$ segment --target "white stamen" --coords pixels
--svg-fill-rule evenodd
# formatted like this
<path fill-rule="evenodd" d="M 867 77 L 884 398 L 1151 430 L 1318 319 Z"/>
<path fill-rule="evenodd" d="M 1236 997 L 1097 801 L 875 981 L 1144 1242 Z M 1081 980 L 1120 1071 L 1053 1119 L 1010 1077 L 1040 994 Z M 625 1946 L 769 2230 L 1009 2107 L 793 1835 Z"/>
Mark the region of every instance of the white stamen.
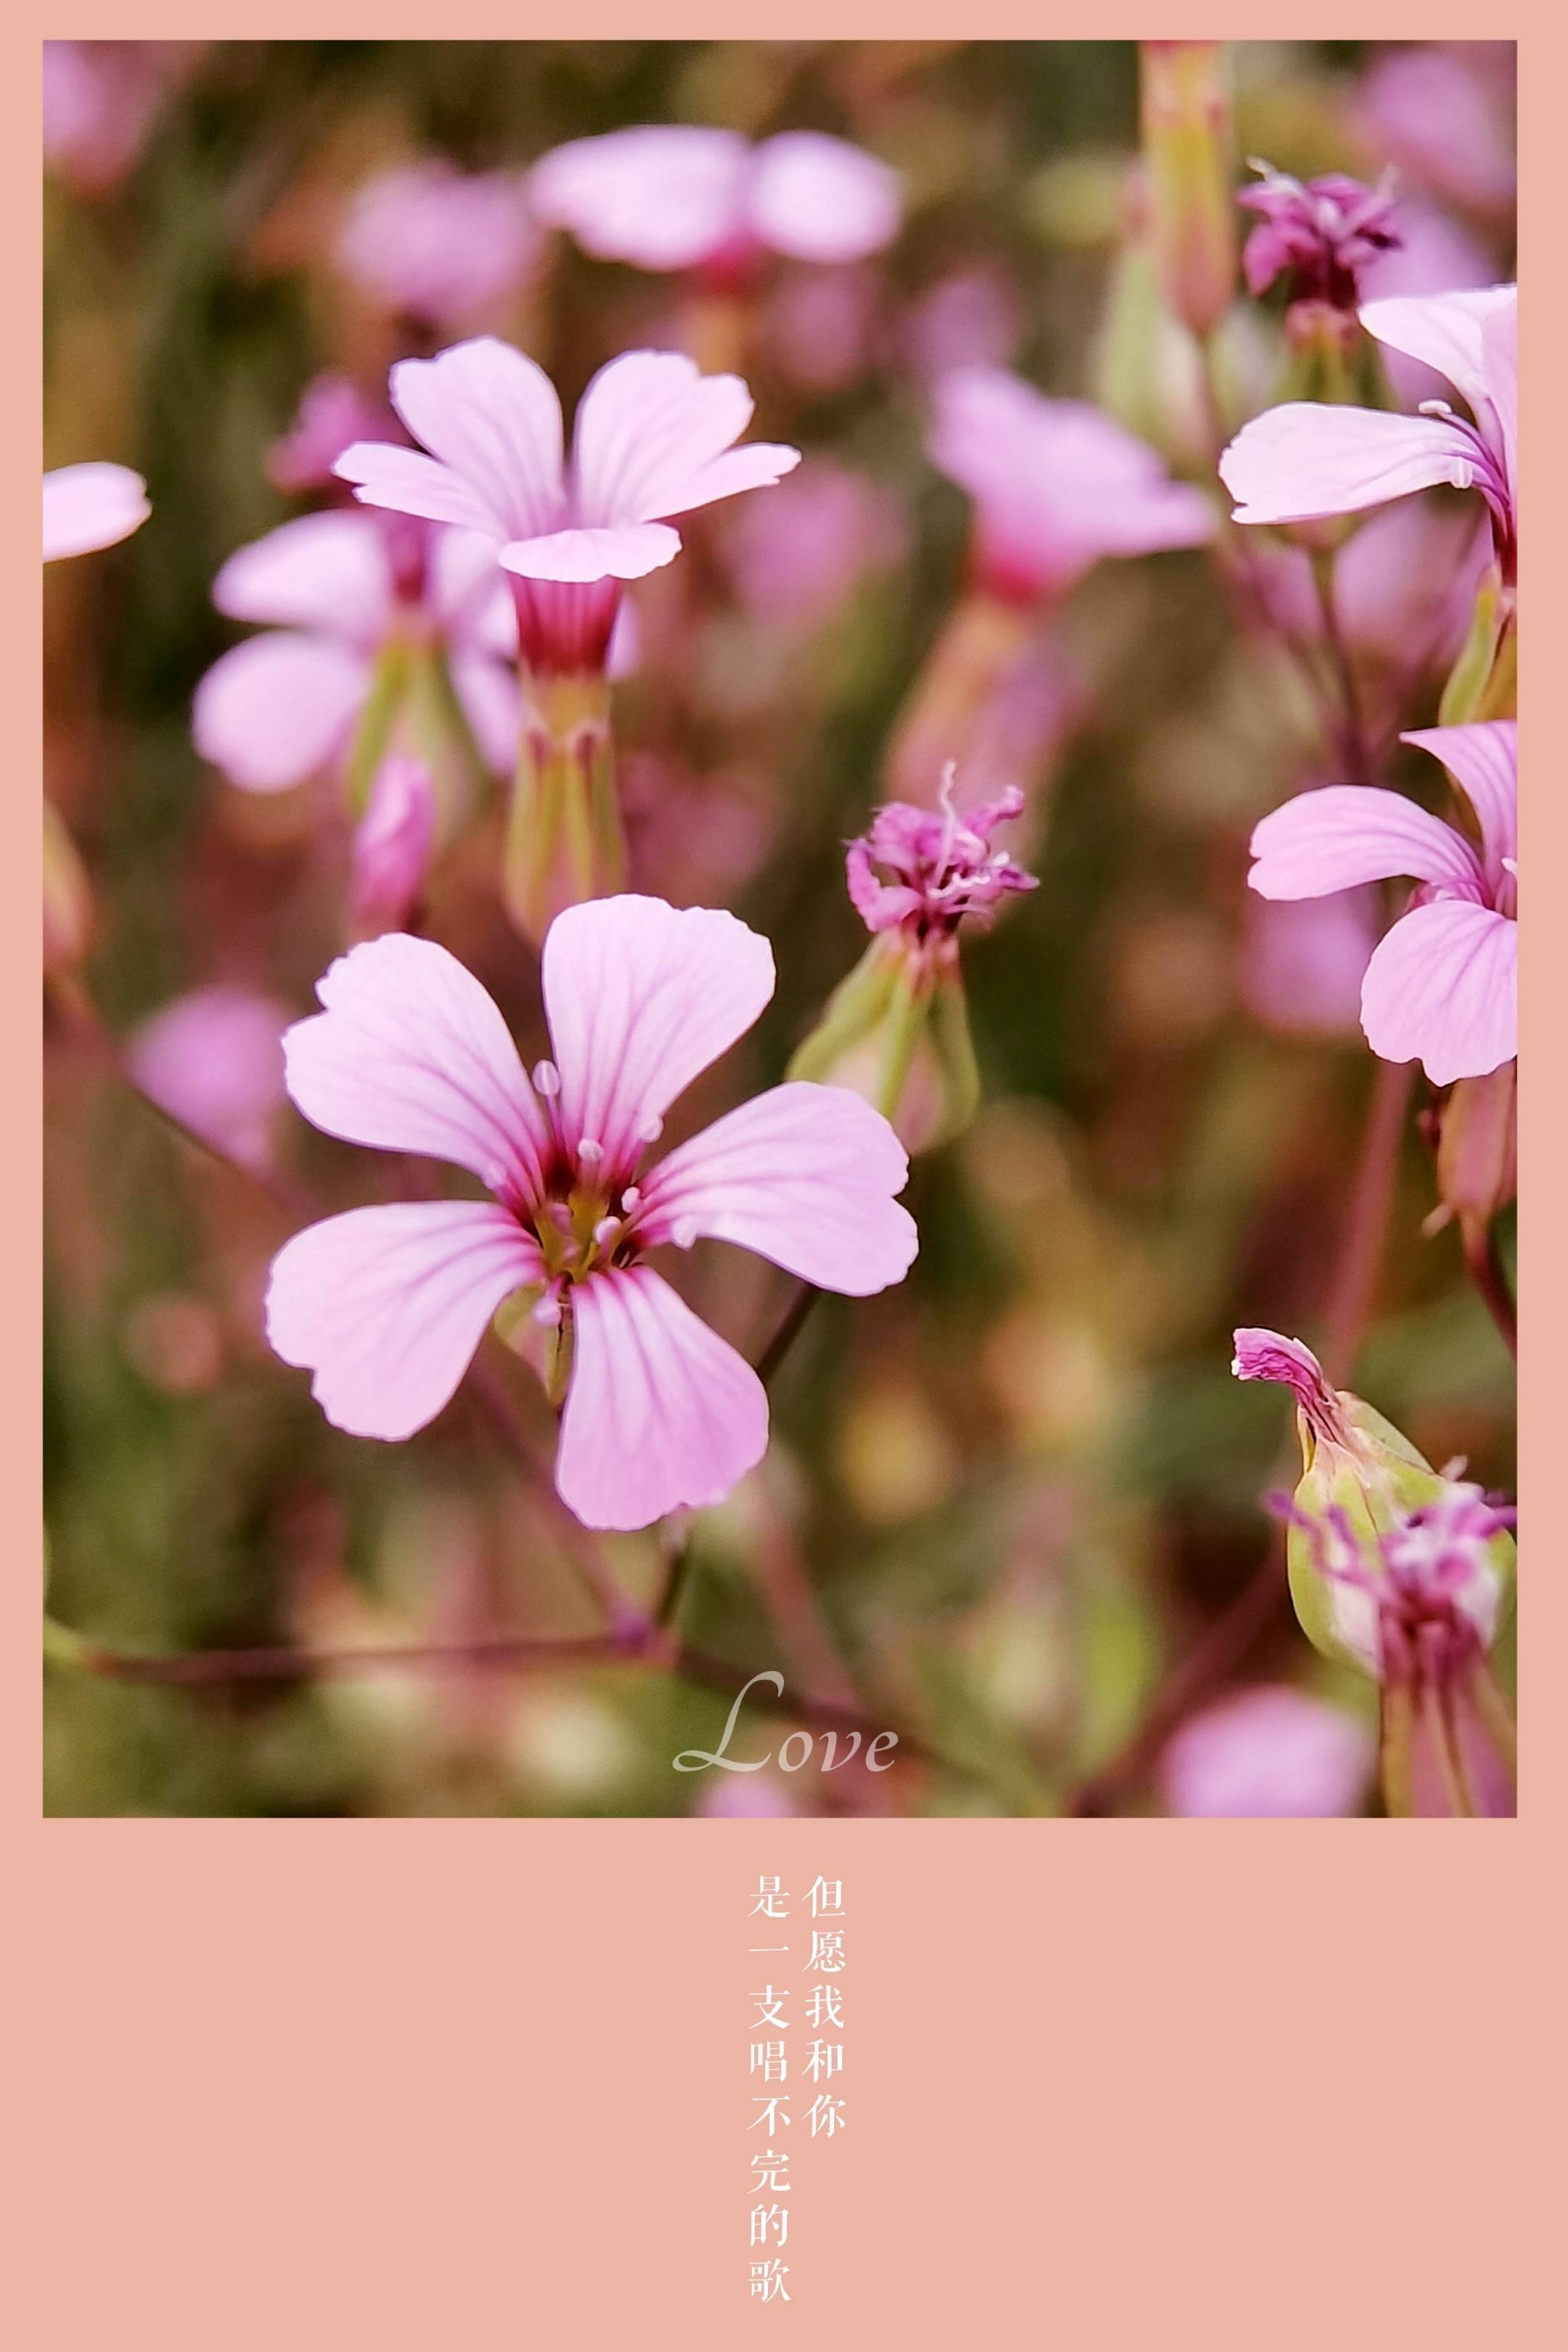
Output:
<path fill-rule="evenodd" d="M 577 1155 L 581 1162 L 593 1167 L 600 1162 L 604 1156 L 604 1147 L 596 1139 L 585 1136 L 579 1140 Z"/>
<path fill-rule="evenodd" d="M 635 1212 L 641 1200 L 641 1194 L 638 1187 L 635 1184 L 625 1187 L 621 1196 L 624 1213 L 628 1215 Z"/>
<path fill-rule="evenodd" d="M 672 1229 L 672 1238 L 676 1245 L 684 1250 L 689 1250 L 698 1235 L 697 1219 L 690 1216 L 684 1216 L 677 1220 Z"/>
<path fill-rule="evenodd" d="M 659 1139 L 663 1130 L 663 1119 L 656 1115 L 650 1115 L 637 1129 L 637 1139 L 646 1144 L 652 1144 Z"/>
<path fill-rule="evenodd" d="M 559 1298 L 552 1294 L 546 1294 L 535 1306 L 531 1311 L 531 1321 L 541 1328 L 552 1328 L 558 1327 L 562 1319 L 562 1309 Z"/>
<path fill-rule="evenodd" d="M 1500 861 L 1504 869 L 1518 878 L 1519 870 L 1517 862 L 1514 858 L 1504 856 Z"/>
<path fill-rule="evenodd" d="M 1452 419 L 1455 414 L 1449 404 L 1438 398 L 1419 403 L 1419 413 L 1425 415 Z"/>
<path fill-rule="evenodd" d="M 597 1223 L 593 1230 L 593 1240 L 600 1248 L 607 1248 L 621 1228 L 621 1220 L 612 1215 L 607 1215 Z"/>
<path fill-rule="evenodd" d="M 539 1094 L 549 1099 L 558 1096 L 561 1090 L 561 1081 L 558 1068 L 549 1059 L 541 1059 L 535 1066 L 531 1075 L 533 1087 Z"/>

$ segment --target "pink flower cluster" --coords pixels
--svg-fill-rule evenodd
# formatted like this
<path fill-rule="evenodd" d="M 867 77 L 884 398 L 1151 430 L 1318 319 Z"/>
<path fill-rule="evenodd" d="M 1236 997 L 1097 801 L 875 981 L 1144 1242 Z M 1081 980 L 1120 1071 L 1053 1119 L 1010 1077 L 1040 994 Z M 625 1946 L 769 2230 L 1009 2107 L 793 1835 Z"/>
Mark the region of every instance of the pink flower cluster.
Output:
<path fill-rule="evenodd" d="M 559 1493 L 587 1526 L 636 1529 L 677 1508 L 717 1502 L 761 1456 L 767 1442 L 767 1398 L 753 1370 L 685 1306 L 646 1254 L 707 1235 L 757 1251 L 805 1281 L 862 1297 L 901 1279 L 918 1245 L 913 1222 L 893 1197 L 906 1181 L 907 1157 L 885 1119 L 846 1091 L 796 1081 L 754 1097 L 646 1171 L 642 1162 L 675 1098 L 754 1022 L 773 991 L 769 945 L 729 914 L 630 896 L 577 905 L 557 918 L 543 945 L 542 988 L 555 1060 L 537 1064 L 531 1085 L 495 1003 L 456 959 L 434 942 L 395 933 L 352 950 L 318 983 L 323 1011 L 286 1035 L 288 1091 L 313 1123 L 350 1141 L 444 1158 L 477 1174 L 497 1199 L 405 1202 L 353 1210 L 298 1234 L 276 1258 L 268 1296 L 268 1335 L 283 1360 L 313 1370 L 313 1393 L 334 1423 L 360 1436 L 405 1439 L 441 1412 L 500 1304 L 520 1291 L 570 1365 L 555 1474 Z"/>
<path fill-rule="evenodd" d="M 956 814 L 952 803 L 952 772 L 951 766 L 942 784 L 939 812 L 895 802 L 877 810 L 868 835 L 849 844 L 847 858 L 847 890 L 853 903 L 873 934 L 899 928 L 916 942 L 951 935 L 966 916 L 988 916 L 1004 896 L 1036 888 L 1038 883 L 1004 851 L 992 849 L 989 836 L 997 825 L 1016 818 L 1024 811 L 1025 794 L 1014 787 L 994 803 Z M 879 866 L 892 873 L 892 882 L 879 881 L 875 869 Z"/>

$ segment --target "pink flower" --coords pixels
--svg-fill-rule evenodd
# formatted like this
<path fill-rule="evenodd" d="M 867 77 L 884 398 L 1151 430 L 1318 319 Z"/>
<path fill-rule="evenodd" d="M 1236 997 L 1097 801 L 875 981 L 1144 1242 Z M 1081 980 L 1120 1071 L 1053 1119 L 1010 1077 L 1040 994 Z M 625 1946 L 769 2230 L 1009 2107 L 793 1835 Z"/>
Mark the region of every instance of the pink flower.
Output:
<path fill-rule="evenodd" d="M 1016 351 L 1022 329 L 1018 293 L 1012 282 L 994 268 L 980 268 L 941 279 L 921 296 L 903 322 L 901 341 L 910 366 L 923 382 L 931 383 L 969 366 L 1003 367 Z"/>
<path fill-rule="evenodd" d="M 513 576 L 522 650 L 531 666 L 552 675 L 601 667 L 623 583 L 671 562 L 681 543 L 667 518 L 779 479 L 799 462 L 799 451 L 769 444 L 732 447 L 754 405 L 744 383 L 732 374 L 704 377 L 682 354 L 646 352 L 626 352 L 597 372 L 579 404 L 570 463 L 563 457 L 562 413 L 552 384 L 532 360 L 492 337 L 455 345 L 430 362 L 403 361 L 390 374 L 394 406 L 424 449 L 356 443 L 334 468 L 365 503 L 458 525 L 484 537 L 495 560 Z"/>
<path fill-rule="evenodd" d="M 198 58 L 202 45 L 192 41 L 47 40 L 42 44 L 43 147 L 46 159 L 62 180 L 85 196 L 100 196 L 116 185 L 132 167 L 164 92 Z"/>
<path fill-rule="evenodd" d="M 135 531 L 151 513 L 142 477 L 125 467 L 107 462 L 87 462 L 47 472 L 43 478 L 43 562 L 100 550 L 119 542 Z"/>
<path fill-rule="evenodd" d="M 899 928 L 916 943 L 952 935 L 965 916 L 988 916 L 1004 896 L 1037 887 L 1037 879 L 1019 867 L 1005 851 L 992 849 L 989 836 L 997 825 L 1018 817 L 1026 804 L 1023 792 L 1014 787 L 994 803 L 957 814 L 952 806 L 952 769 L 942 781 L 939 813 L 895 802 L 877 810 L 868 835 L 848 845 L 846 879 L 852 902 L 873 934 Z M 874 869 L 880 865 L 896 878 L 880 882 Z"/>
<path fill-rule="evenodd" d="M 430 770 L 420 761 L 395 754 L 384 761 L 374 778 L 364 815 L 354 832 L 352 851 L 351 919 L 356 929 L 363 933 L 402 929 L 416 903 L 425 881 L 436 837 L 437 795 Z"/>
<path fill-rule="evenodd" d="M 1083 402 L 1047 399 L 1016 376 L 1001 369 L 970 368 L 945 376 L 935 388 L 935 421 L 926 446 L 932 464 L 968 491 L 976 502 L 976 559 L 983 583 L 998 593 L 1024 599 L 1060 594 L 1102 557 L 1197 545 L 1212 537 L 1215 517 L 1199 490 L 1170 479 L 1157 453 Z"/>
<path fill-rule="evenodd" d="M 1252 835 L 1250 886 L 1266 898 L 1312 898 L 1368 882 L 1405 875 L 1418 878 L 1411 906 L 1380 942 L 1368 963 L 1362 991 L 1362 1024 L 1373 1051 L 1394 1063 L 1420 1059 L 1434 1085 L 1489 1074 L 1517 1054 L 1517 726 L 1501 720 L 1415 731 L 1404 737 L 1444 761 L 1469 800 L 1481 837 L 1479 852 L 1465 835 L 1396 793 L 1359 786 L 1332 786 L 1300 795 L 1261 821 Z"/>
<path fill-rule="evenodd" d="M 218 608 L 235 619 L 283 625 L 232 648 L 205 675 L 192 707 L 196 750 L 245 791 L 285 791 L 345 754 L 371 690 L 377 657 L 395 640 L 446 644 L 455 688 L 488 764 L 503 774 L 515 759 L 519 700 L 508 657 L 515 656 L 515 628 L 506 598 L 496 594 L 487 543 L 462 530 L 437 530 L 348 509 L 300 516 L 234 554 L 220 571 L 212 591 Z"/>
<path fill-rule="evenodd" d="M 472 319 L 516 289 L 537 265 L 542 242 L 521 177 L 502 173 L 467 176 L 442 160 L 434 159 L 378 174 L 358 190 L 338 239 L 337 258 L 349 276 L 389 310 L 442 329 Z"/>
<path fill-rule="evenodd" d="M 1397 165 L 1405 180 L 1464 207 L 1489 213 L 1512 205 L 1517 175 L 1511 147 L 1497 106 L 1468 62 L 1481 45 L 1466 41 L 1456 51 L 1427 47 L 1402 47 L 1377 59 L 1365 77 L 1353 109 L 1356 128 L 1373 153 Z"/>
<path fill-rule="evenodd" d="M 895 562 L 903 551 L 904 538 L 897 510 L 871 480 L 828 458 L 812 458 L 769 499 L 750 501 L 737 510 L 724 551 L 740 602 L 755 619 L 774 626 L 808 628 L 828 618 L 867 571 Z"/>
<path fill-rule="evenodd" d="M 272 1117 L 284 1099 L 283 1033 L 291 1017 L 286 1006 L 247 989 L 220 984 L 199 989 L 178 999 L 139 1030 L 127 1053 L 127 1066 L 138 1087 L 160 1107 L 228 1157 L 249 1168 L 265 1169 L 270 1162 Z"/>
<path fill-rule="evenodd" d="M 1248 1013 L 1266 1026 L 1286 1035 L 1329 1037 L 1359 1034 L 1362 983 L 1379 935 L 1374 894 L 1363 888 L 1300 901 L 1250 900 L 1240 971 L 1240 994 Z"/>
<path fill-rule="evenodd" d="M 1319 1818 L 1344 1816 L 1357 1809 L 1372 1776 L 1376 1745 L 1371 1731 L 1346 1713 L 1287 1685 L 1259 1685 L 1227 1698 L 1182 1725 L 1161 1757 L 1160 1790 L 1169 1812 L 1185 1818 Z"/>
<path fill-rule="evenodd" d="M 331 472 L 336 459 L 354 441 L 381 436 L 398 437 L 399 428 L 391 412 L 367 401 L 350 379 L 329 371 L 319 374 L 304 386 L 295 421 L 289 431 L 270 447 L 267 463 L 268 478 L 288 496 L 326 491 L 343 502 L 352 495 Z"/>
<path fill-rule="evenodd" d="M 600 258 L 623 260 L 654 272 L 698 268 L 741 268 L 760 247 L 811 263 L 856 260 L 887 247 L 897 234 L 902 205 L 898 174 L 858 148 L 812 131 L 784 132 L 753 148 L 733 131 L 677 125 L 637 127 L 569 143 L 545 155 L 534 168 L 529 191 L 539 219 L 571 230 L 585 251 Z"/>
<path fill-rule="evenodd" d="M 1267 411 L 1244 427 L 1220 458 L 1219 472 L 1237 503 L 1235 520 L 1251 524 L 1292 522 L 1358 511 L 1440 483 L 1480 489 L 1491 511 L 1500 562 L 1510 578 L 1516 542 L 1517 289 L 1510 286 L 1367 303 L 1359 314 L 1369 332 L 1392 348 L 1439 369 L 1468 402 L 1475 422 L 1467 424 L 1447 409 L 1413 417 L 1346 406 L 1291 402 Z"/>
<path fill-rule="evenodd" d="M 1394 202 L 1392 185 L 1387 180 L 1373 191 L 1342 173 L 1331 173 L 1305 184 L 1257 161 L 1251 167 L 1262 174 L 1260 185 L 1241 190 L 1237 202 L 1261 217 L 1248 237 L 1241 258 L 1248 288 L 1255 297 L 1261 295 L 1282 271 L 1289 270 L 1292 299 L 1324 302 L 1338 310 L 1353 310 L 1359 302 L 1360 270 L 1378 254 L 1402 242 L 1393 223 Z"/>
<path fill-rule="evenodd" d="M 424 1202 L 357 1209 L 301 1232 L 278 1255 L 268 1297 L 268 1337 L 282 1360 L 314 1370 L 313 1391 L 330 1420 L 356 1434 L 402 1440 L 432 1420 L 451 1397 L 491 1317 L 514 1292 L 531 1292 L 533 1322 L 571 1359 L 555 1474 L 558 1492 L 586 1525 L 627 1529 L 720 1500 L 766 1449 L 767 1398 L 752 1368 L 692 1314 L 645 1258 L 648 1249 L 709 1235 L 756 1250 L 805 1280 L 861 1297 L 900 1279 L 916 1252 L 914 1223 L 893 1198 L 906 1180 L 907 1158 L 883 1118 L 839 1090 L 789 1083 L 745 1103 L 645 1172 L 640 1163 L 676 1097 L 758 1018 L 774 987 L 769 945 L 727 913 L 624 896 L 574 906 L 557 918 L 544 942 L 542 985 L 556 1061 L 538 1064 L 530 1086 L 498 1008 L 468 971 L 435 942 L 394 934 L 353 949 L 317 985 L 326 1012 L 292 1028 L 286 1040 L 289 1092 L 314 1123 L 353 1142 L 442 1157 L 471 1170 L 499 1196 L 493 1202 Z"/>

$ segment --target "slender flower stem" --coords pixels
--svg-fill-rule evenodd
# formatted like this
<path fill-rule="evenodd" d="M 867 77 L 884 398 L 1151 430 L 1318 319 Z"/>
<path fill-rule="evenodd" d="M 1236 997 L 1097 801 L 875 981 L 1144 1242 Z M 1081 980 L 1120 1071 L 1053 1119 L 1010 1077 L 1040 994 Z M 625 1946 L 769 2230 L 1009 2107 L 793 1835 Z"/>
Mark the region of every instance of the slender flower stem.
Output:
<path fill-rule="evenodd" d="M 753 1366 L 764 1387 L 769 1385 L 804 1325 L 821 1292 L 819 1288 L 802 1280 L 789 1307 L 771 1339 Z"/>
<path fill-rule="evenodd" d="M 1517 1309 L 1498 1244 L 1497 1225 L 1495 1218 L 1483 1226 L 1466 1224 L 1463 1248 L 1467 1267 L 1477 1289 L 1511 1354 L 1518 1358 Z"/>
<path fill-rule="evenodd" d="M 1334 595 L 1332 554 L 1316 550 L 1311 556 L 1311 570 L 1324 632 L 1342 705 L 1339 727 L 1344 758 L 1351 772 L 1350 781 L 1363 784 L 1373 782 L 1372 763 L 1368 755 L 1356 682 L 1348 650 L 1338 623 Z"/>
<path fill-rule="evenodd" d="M 1331 1386 L 1342 1386 L 1350 1379 L 1374 1300 L 1377 1280 L 1385 1247 L 1415 1066 L 1377 1060 L 1356 1165 L 1341 1258 L 1325 1314 L 1327 1336 L 1321 1360 Z"/>

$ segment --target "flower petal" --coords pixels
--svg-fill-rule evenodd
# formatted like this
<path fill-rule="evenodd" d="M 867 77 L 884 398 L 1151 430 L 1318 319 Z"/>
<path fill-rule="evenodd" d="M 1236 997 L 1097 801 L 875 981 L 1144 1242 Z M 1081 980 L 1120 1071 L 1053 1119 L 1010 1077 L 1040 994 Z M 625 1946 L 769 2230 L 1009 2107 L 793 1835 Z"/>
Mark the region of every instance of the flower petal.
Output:
<path fill-rule="evenodd" d="M 1517 502 L 1517 305 L 1500 306 L 1483 321 L 1482 337 L 1483 372 L 1501 441 L 1504 464 L 1510 501 Z"/>
<path fill-rule="evenodd" d="M 766 140 L 754 153 L 746 206 L 755 236 L 774 251 L 801 260 L 826 264 L 852 261 L 885 248 L 898 234 L 902 206 L 901 183 L 898 173 L 856 146 L 818 132 L 796 130 Z"/>
<path fill-rule="evenodd" d="M 484 497 L 452 468 L 421 452 L 388 443 L 354 442 L 333 461 L 332 475 L 353 484 L 360 502 L 480 532 L 493 544 L 505 537 L 510 527 L 507 518 L 492 509 Z"/>
<path fill-rule="evenodd" d="M 562 582 L 588 583 L 608 578 L 637 579 L 672 561 L 682 546 L 679 533 L 667 524 L 652 522 L 558 531 L 532 539 L 514 541 L 503 547 L 499 559 L 505 570 L 522 577 Z"/>
<path fill-rule="evenodd" d="M 337 959 L 316 987 L 326 1012 L 293 1025 L 284 1037 L 289 1092 L 302 1113 L 325 1132 L 374 1148 L 424 1153 L 468 1168 L 504 1200 L 517 1203 L 542 1191 L 541 1157 L 547 1132 L 503 1018 L 488 992 L 457 959 L 435 941 L 391 932 Z"/>
<path fill-rule="evenodd" d="M 1484 358 L 1483 328 L 1494 312 L 1517 308 L 1517 287 L 1508 285 L 1424 296 L 1394 297 L 1363 304 L 1359 313 L 1362 323 L 1376 340 L 1437 370 L 1459 391 L 1479 419 L 1490 395 Z"/>
<path fill-rule="evenodd" d="M 1476 856 L 1460 834 L 1397 793 L 1372 787 L 1335 785 L 1302 793 L 1260 821 L 1251 837 L 1250 887 L 1265 898 L 1316 898 L 1373 880 L 1408 875 L 1475 900 L 1483 895 L 1483 877 Z"/>
<path fill-rule="evenodd" d="M 47 472 L 43 478 L 43 562 L 47 562 L 106 548 L 129 537 L 152 513 L 143 478 L 131 469 L 107 461 L 90 461 Z"/>
<path fill-rule="evenodd" d="M 400 1202 L 354 1210 L 310 1226 L 286 1244 L 273 1263 L 266 1304 L 268 1338 L 283 1361 L 313 1370 L 312 1392 L 330 1422 L 357 1436 L 404 1440 L 432 1420 L 451 1399 L 497 1307 L 514 1289 L 543 1276 L 542 1253 L 510 1212 L 493 1202 Z"/>
<path fill-rule="evenodd" d="M 732 131 L 698 126 L 637 126 L 567 143 L 542 158 L 531 173 L 528 194 L 538 218 L 571 230 L 584 251 L 600 258 L 626 260 L 649 271 L 687 268 L 731 242 L 741 223 L 742 185 L 751 155 L 746 142 Z"/>
<path fill-rule="evenodd" d="M 370 666 L 362 655 L 331 639 L 280 631 L 247 640 L 223 656 L 199 682 L 193 703 L 193 735 L 197 751 L 242 789 L 260 793 L 280 792 L 304 781 L 342 751 L 369 690 Z"/>
<path fill-rule="evenodd" d="M 853 1296 L 869 1295 L 902 1279 L 919 1247 L 914 1221 L 894 1198 L 908 1180 L 908 1157 L 889 1122 L 858 1097 L 842 1088 L 795 1081 L 750 1100 L 672 1152 L 643 1181 L 637 1231 L 648 1244 L 704 1234 L 755 1251 L 805 1281 Z"/>
<path fill-rule="evenodd" d="M 543 998 L 562 1086 L 561 1111 L 570 1136 L 595 1139 L 605 1151 L 605 1173 L 631 1169 L 656 1122 L 688 1085 L 753 1024 L 773 994 L 775 974 L 770 944 L 726 911 L 698 908 L 677 910 L 658 898 L 627 895 L 577 905 L 559 914 L 547 934 L 542 955 Z"/>
<path fill-rule="evenodd" d="M 405 360 L 391 370 L 390 389 L 394 405 L 412 434 L 462 480 L 502 525 L 504 538 L 533 536 L 552 529 L 562 518 L 563 431 L 560 403 L 550 379 L 531 359 L 495 337 L 481 337 L 452 346 L 430 361 Z"/>
<path fill-rule="evenodd" d="M 1373 953 L 1363 984 L 1363 1025 L 1373 1050 L 1389 1062 L 1421 1061 L 1432 1083 L 1442 1086 L 1460 1077 L 1488 1076 L 1517 1054 L 1517 923 L 1487 908 L 1449 899 L 1414 908 L 1396 922 Z"/>
<path fill-rule="evenodd" d="M 1414 730 L 1403 734 L 1402 740 L 1428 751 L 1450 771 L 1468 796 L 1481 826 L 1487 877 L 1494 896 L 1504 887 L 1507 872 L 1503 859 L 1517 859 L 1517 721 L 1498 720 Z"/>
<path fill-rule="evenodd" d="M 221 568 L 213 584 L 213 600 L 218 610 L 237 620 L 281 625 L 342 638 L 372 647 L 384 634 L 388 620 L 392 589 L 382 526 L 368 513 L 340 509 L 301 516 L 237 551 Z"/>
<path fill-rule="evenodd" d="M 1276 523 L 1350 513 L 1445 482 L 1464 489 L 1477 484 L 1481 452 L 1468 427 L 1445 419 L 1307 403 L 1288 403 L 1265 412 L 1247 425 L 1220 457 L 1219 475 L 1237 501 L 1235 520 L 1250 524 Z"/>
<path fill-rule="evenodd" d="M 574 506 L 580 524 L 615 526 L 661 520 L 779 478 L 799 463 L 799 451 L 763 443 L 738 450 L 730 447 L 750 421 L 754 403 L 744 383 L 734 374 L 701 375 L 691 359 L 676 352 L 634 352 L 622 354 L 599 371 L 584 393 L 574 431 Z"/>
<path fill-rule="evenodd" d="M 759 1378 L 742 1358 L 697 1318 L 652 1268 L 639 1265 L 574 1286 L 574 1335 L 571 1382 L 563 1415 L 555 1474 L 557 1491 L 585 1526 L 627 1530 L 644 1528 L 674 1509 L 704 1507 L 721 1501 L 765 1452 L 768 1435 L 768 1401 Z"/>

